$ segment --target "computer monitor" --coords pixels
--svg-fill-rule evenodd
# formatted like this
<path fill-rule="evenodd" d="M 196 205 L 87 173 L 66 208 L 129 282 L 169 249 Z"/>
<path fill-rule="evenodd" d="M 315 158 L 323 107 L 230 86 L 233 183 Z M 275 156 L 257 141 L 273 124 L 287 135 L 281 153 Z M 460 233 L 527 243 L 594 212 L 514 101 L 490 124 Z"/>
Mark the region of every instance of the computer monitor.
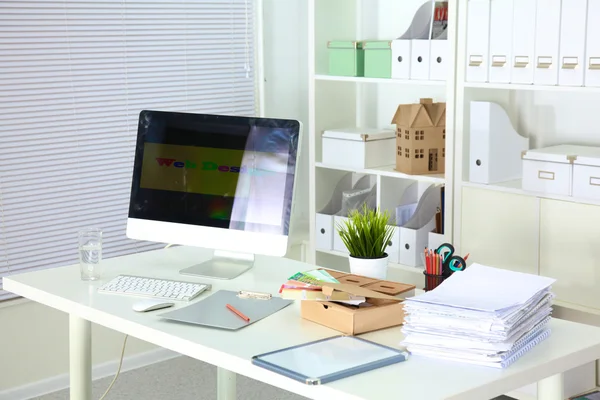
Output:
<path fill-rule="evenodd" d="M 255 254 L 275 256 L 284 256 L 287 250 L 301 123 L 294 120 L 195 114 L 145 110 L 140 113 L 127 230 L 127 236 L 134 239 L 215 249 L 214 257 L 209 261 L 184 269 L 180 273 L 224 279 L 234 278 L 252 266 Z"/>

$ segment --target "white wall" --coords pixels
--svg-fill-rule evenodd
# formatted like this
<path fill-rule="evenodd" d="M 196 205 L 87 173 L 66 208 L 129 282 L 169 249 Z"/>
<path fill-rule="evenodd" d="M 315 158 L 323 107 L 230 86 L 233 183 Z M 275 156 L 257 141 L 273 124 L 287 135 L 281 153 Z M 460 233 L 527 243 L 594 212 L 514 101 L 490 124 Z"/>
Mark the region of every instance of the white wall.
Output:
<path fill-rule="evenodd" d="M 68 315 L 29 301 L 18 300 L 0 304 L 0 341 L 2 348 L 0 367 L 0 392 L 57 376 L 68 372 Z M 307 32 L 307 14 L 305 1 L 300 0 L 264 0 L 264 31 L 265 83 L 266 96 L 265 107 L 266 115 L 272 117 L 298 119 L 307 124 Z M 118 359 L 124 335 L 94 325 L 93 334 L 93 364 L 99 364 Z M 308 228 L 300 223 L 308 213 L 308 198 L 307 194 L 308 176 L 307 152 L 303 151 L 301 160 L 293 229 L 300 235 Z M 127 347 L 126 357 L 152 350 L 155 346 L 130 338 Z M 305 136 L 303 146 L 307 146 Z"/>
<path fill-rule="evenodd" d="M 308 136 L 306 132 L 308 121 L 308 68 L 307 57 L 308 51 L 307 28 L 307 5 L 305 1 L 299 0 L 263 0 L 264 8 L 264 54 L 265 64 L 264 68 L 265 78 L 265 116 L 269 117 L 300 120 L 304 125 L 304 132 L 300 152 L 300 163 L 298 169 L 292 226 L 291 230 L 292 240 L 296 243 L 308 237 Z"/>

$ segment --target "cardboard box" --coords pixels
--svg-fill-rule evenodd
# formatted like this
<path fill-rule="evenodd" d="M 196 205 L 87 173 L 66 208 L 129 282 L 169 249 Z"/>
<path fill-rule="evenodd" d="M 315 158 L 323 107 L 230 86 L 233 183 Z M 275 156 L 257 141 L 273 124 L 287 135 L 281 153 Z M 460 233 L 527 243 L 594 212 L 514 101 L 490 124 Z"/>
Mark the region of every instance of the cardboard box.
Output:
<path fill-rule="evenodd" d="M 329 75 L 339 76 L 364 77 L 364 52 L 362 42 L 356 41 L 328 41 L 329 65 Z"/>
<path fill-rule="evenodd" d="M 328 284 L 323 287 L 324 294 L 331 295 L 335 290 L 365 297 L 369 306 L 351 306 L 334 302 L 306 301 L 301 301 L 301 316 L 306 319 L 350 335 L 355 335 L 395 326 L 402 325 L 404 320 L 403 298 L 397 296 L 410 293 L 414 294 L 415 286 L 393 282 L 381 281 L 366 278 L 363 283 L 365 287 L 347 283 L 333 284 Z M 340 275 L 337 279 L 348 277 L 365 278 L 352 275 Z M 331 275 L 335 271 L 328 271 Z M 381 293 L 383 291 L 391 294 Z"/>
<path fill-rule="evenodd" d="M 404 104 L 399 106 L 391 122 L 396 125 L 396 170 L 400 172 L 413 175 L 434 174 L 441 174 L 445 172 L 446 103 L 433 103 L 432 99 L 421 99 L 419 104 Z"/>
<path fill-rule="evenodd" d="M 395 160 L 395 130 L 387 129 L 363 128 L 347 128 L 345 129 L 332 129 L 324 131 L 322 137 L 322 160 L 324 164 L 360 169 L 380 167 L 394 164 Z"/>
<path fill-rule="evenodd" d="M 367 41 L 363 43 L 364 55 L 364 77 L 381 78 L 391 78 L 392 70 L 391 55 L 392 57 L 391 41 L 385 40 L 387 41 Z"/>

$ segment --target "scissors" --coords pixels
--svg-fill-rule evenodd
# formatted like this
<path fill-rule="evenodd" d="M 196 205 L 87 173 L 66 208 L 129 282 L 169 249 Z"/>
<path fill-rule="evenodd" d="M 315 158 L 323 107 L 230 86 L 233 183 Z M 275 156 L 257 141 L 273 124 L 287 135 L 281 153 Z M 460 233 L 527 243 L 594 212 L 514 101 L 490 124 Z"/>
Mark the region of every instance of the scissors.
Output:
<path fill-rule="evenodd" d="M 462 257 L 454 255 L 455 249 L 452 245 L 448 243 L 444 243 L 437 248 L 436 253 L 442 256 L 442 260 L 444 272 L 450 274 L 457 271 L 463 271 L 466 267 L 466 260 Z"/>

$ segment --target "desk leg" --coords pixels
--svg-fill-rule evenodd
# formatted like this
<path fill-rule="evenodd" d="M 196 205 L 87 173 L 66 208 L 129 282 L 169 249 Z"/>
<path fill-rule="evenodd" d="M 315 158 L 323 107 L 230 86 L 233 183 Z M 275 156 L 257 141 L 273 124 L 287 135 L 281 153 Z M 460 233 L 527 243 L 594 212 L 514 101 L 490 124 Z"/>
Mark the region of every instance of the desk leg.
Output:
<path fill-rule="evenodd" d="M 564 400 L 564 394 L 563 377 L 562 373 L 560 373 L 549 377 L 538 382 L 538 400 Z"/>
<path fill-rule="evenodd" d="M 75 400 L 92 400 L 92 386 L 91 371 L 92 367 L 91 352 L 91 322 L 73 315 L 69 315 L 69 349 L 70 371 L 70 398 Z"/>
<path fill-rule="evenodd" d="M 235 373 L 222 368 L 217 368 L 217 400 L 236 400 L 236 375 Z"/>

